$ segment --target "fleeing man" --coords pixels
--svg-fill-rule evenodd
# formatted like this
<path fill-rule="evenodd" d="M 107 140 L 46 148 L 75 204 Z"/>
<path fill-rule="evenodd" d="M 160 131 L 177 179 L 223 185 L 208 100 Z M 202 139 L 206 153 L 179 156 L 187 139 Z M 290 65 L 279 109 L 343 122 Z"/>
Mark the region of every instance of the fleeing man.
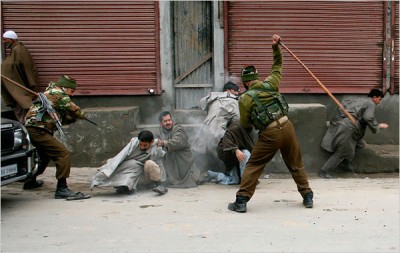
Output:
<path fill-rule="evenodd" d="M 384 129 L 390 127 L 385 123 L 378 123 L 375 118 L 375 107 L 380 104 L 384 95 L 379 89 L 373 89 L 369 92 L 368 97 L 355 99 L 347 98 L 343 99 L 342 103 L 344 108 L 353 116 L 356 121 L 356 125 L 354 125 L 344 113 L 338 108 L 336 108 L 330 120 L 330 124 L 320 146 L 325 150 L 331 153 L 329 159 L 327 160 L 318 174 L 321 178 L 331 179 L 336 177 L 331 174 L 337 167 L 341 167 L 347 170 L 352 170 L 350 164 L 354 157 L 355 153 L 365 147 L 365 141 L 363 140 L 367 127 L 375 134 L 378 133 L 379 129 Z"/>

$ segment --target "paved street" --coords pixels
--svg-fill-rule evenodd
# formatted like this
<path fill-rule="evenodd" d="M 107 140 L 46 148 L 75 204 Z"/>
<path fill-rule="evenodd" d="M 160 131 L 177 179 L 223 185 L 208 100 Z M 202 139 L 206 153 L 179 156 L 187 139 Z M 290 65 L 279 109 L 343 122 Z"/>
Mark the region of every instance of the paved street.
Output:
<path fill-rule="evenodd" d="M 287 175 L 271 175 L 267 178 L 261 179 L 254 196 L 248 204 L 248 213 L 240 214 L 227 210 L 228 203 L 233 201 L 238 186 L 228 186 L 208 184 L 191 189 L 172 189 L 164 196 L 158 196 L 150 190 L 140 190 L 136 195 L 124 196 L 116 195 L 112 188 L 97 188 L 92 191 L 92 198 L 86 200 L 70 201 L 53 199 L 56 180 L 53 177 L 55 168 L 49 168 L 42 177 L 45 182 L 44 187 L 30 191 L 22 191 L 22 182 L 2 187 L 1 216 L 1 252 L 30 252 L 50 253 L 59 252 L 249 252 L 378 252 L 399 252 L 399 181 L 398 174 L 366 175 L 347 176 L 337 180 L 326 180 L 310 175 L 310 184 L 314 191 L 314 209 L 307 209 L 302 206 L 301 198 L 292 179 Z M 88 180 L 95 172 L 96 168 L 73 168 L 69 185 L 72 190 L 88 192 Z"/>

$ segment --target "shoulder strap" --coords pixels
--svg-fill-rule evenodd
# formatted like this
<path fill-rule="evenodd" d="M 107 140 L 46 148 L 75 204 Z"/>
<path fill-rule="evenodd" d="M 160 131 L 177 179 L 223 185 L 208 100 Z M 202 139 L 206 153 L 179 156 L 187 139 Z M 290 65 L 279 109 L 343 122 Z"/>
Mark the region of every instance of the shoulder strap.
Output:
<path fill-rule="evenodd" d="M 262 82 L 264 89 L 262 90 L 268 92 L 272 93 L 276 93 L 276 91 L 272 90 L 272 89 L 269 82 L 264 81 L 263 84 Z"/>
<path fill-rule="evenodd" d="M 264 88 L 262 89 L 255 89 L 247 90 L 245 93 L 247 94 L 253 99 L 257 106 L 262 105 L 258 97 L 258 93 L 262 92 L 266 92 L 270 93 L 273 97 L 276 97 L 277 96 L 277 92 L 272 90 L 268 82 L 263 82 Z"/>
<path fill-rule="evenodd" d="M 262 105 L 258 97 L 258 93 L 262 91 L 261 89 L 251 89 L 253 90 L 248 90 L 244 93 L 250 96 L 256 104 L 258 106 Z"/>

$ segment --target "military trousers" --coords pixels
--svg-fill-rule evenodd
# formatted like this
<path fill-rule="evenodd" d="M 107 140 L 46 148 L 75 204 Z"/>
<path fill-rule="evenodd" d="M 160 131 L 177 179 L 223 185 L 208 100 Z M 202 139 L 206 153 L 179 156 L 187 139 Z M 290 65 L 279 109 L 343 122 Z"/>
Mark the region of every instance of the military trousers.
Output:
<path fill-rule="evenodd" d="M 259 137 L 256 142 L 246 167 L 242 176 L 240 187 L 236 195 L 239 196 L 246 196 L 250 200 L 254 193 L 259 178 L 268 162 L 270 162 L 279 149 L 283 158 L 283 159 L 293 178 L 297 186 L 299 193 L 303 196 L 307 193 L 312 191 L 309 185 L 307 175 L 305 170 L 301 152 L 294 129 L 293 125 L 290 120 L 272 127 L 268 127 L 259 133 Z"/>
<path fill-rule="evenodd" d="M 44 172 L 51 159 L 54 163 L 56 168 L 56 179 L 64 178 L 68 178 L 70 174 L 70 169 L 71 165 L 70 154 L 69 150 L 49 132 L 47 130 L 36 127 L 27 127 L 32 144 L 36 147 L 40 158 L 40 162 L 39 167 L 37 173 L 33 176 L 38 176 Z"/>

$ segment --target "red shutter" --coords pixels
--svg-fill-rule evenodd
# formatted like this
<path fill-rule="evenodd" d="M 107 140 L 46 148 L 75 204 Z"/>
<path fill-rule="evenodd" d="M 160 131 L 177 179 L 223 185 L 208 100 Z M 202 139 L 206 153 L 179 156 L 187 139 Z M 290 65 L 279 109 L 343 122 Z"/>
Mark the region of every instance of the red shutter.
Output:
<path fill-rule="evenodd" d="M 382 87 L 383 63 L 383 24 L 384 10 L 382 1 L 355 2 L 339 1 L 306 1 L 302 2 L 282 1 L 236 2 L 228 2 L 226 19 L 228 32 L 226 40 L 227 58 L 226 63 L 229 76 L 239 76 L 241 68 L 246 65 L 254 64 L 259 70 L 260 78 L 264 79 L 268 75 L 272 60 L 271 35 L 278 34 L 282 37 L 285 44 L 314 74 L 331 92 L 340 93 L 367 93 L 372 87 Z M 288 93 L 322 93 L 323 91 L 313 78 L 283 48 L 284 54 L 283 77 L 280 91 Z"/>
<path fill-rule="evenodd" d="M 161 93 L 160 80 L 159 53 L 159 26 L 158 3 L 151 1 L 24 1 L 13 1 L 11 2 L 2 2 L 2 14 L 3 30 L 12 29 L 17 33 L 20 39 L 27 47 L 33 56 L 38 67 L 40 82 L 43 87 L 50 81 L 56 81 L 61 74 L 66 74 L 76 79 L 78 83 L 77 95 L 127 95 L 148 94 L 148 88 L 154 88 L 157 93 Z"/>

